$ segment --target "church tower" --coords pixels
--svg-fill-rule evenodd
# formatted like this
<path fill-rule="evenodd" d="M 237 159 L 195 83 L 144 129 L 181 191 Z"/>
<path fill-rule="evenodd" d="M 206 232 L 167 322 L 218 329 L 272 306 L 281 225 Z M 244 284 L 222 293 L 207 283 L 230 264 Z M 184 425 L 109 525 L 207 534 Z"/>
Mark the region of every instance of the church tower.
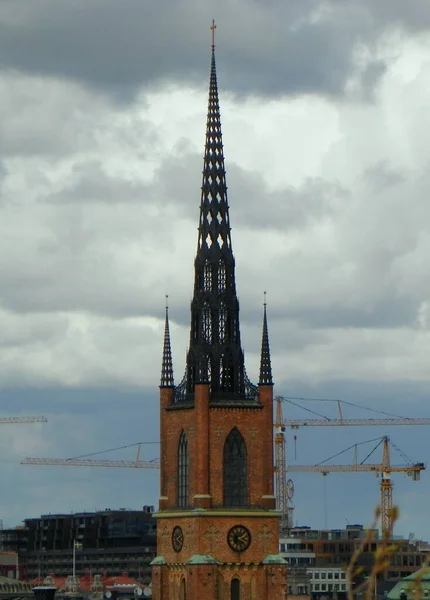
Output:
<path fill-rule="evenodd" d="M 235 261 L 233 255 L 220 117 L 213 36 L 215 27 L 213 22 L 209 98 L 204 158 L 193 298 L 191 304 L 191 330 L 184 377 L 179 385 L 174 385 L 168 310 L 166 316 L 160 392 L 161 452 L 160 466 L 161 472 L 159 510 L 155 515 L 157 522 L 157 556 L 153 562 L 153 600 L 282 600 L 286 595 L 286 563 L 279 555 L 279 513 L 275 511 L 273 443 L 273 388 L 266 309 L 264 304 L 260 373 L 258 386 L 252 384 L 246 373 L 240 335 L 239 308 L 235 280 Z"/>

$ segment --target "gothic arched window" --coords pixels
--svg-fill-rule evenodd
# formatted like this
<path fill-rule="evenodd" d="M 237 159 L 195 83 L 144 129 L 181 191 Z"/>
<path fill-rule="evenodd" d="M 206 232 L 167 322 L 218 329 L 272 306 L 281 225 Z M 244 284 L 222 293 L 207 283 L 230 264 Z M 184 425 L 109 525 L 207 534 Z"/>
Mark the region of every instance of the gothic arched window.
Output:
<path fill-rule="evenodd" d="M 179 441 L 178 450 L 178 482 L 177 484 L 178 506 L 185 507 L 189 505 L 189 458 L 187 437 L 184 431 L 182 431 Z"/>
<path fill-rule="evenodd" d="M 239 579 L 235 578 L 231 580 L 231 600 L 240 600 L 240 583 Z"/>
<path fill-rule="evenodd" d="M 227 437 L 224 447 L 223 466 L 223 488 L 224 506 L 232 507 L 243 506 L 247 506 L 248 502 L 248 489 L 247 448 L 244 440 L 237 428 L 234 428 Z"/>
<path fill-rule="evenodd" d="M 180 600 L 186 600 L 186 583 L 184 578 L 182 578 L 180 585 Z"/>

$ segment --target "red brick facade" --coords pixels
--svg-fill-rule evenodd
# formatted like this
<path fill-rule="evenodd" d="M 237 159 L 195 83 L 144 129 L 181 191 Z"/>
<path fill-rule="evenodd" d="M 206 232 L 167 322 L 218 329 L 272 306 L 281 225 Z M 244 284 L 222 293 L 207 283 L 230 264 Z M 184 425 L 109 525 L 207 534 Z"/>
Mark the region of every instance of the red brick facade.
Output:
<path fill-rule="evenodd" d="M 153 600 L 231 600 L 231 581 L 236 577 L 240 583 L 240 600 L 281 600 L 285 597 L 286 583 L 286 564 L 277 564 L 274 557 L 279 551 L 279 517 L 276 511 L 273 484 L 273 386 L 259 386 L 259 403 L 252 406 L 219 407 L 210 404 L 209 385 L 200 384 L 195 387 L 194 406 L 189 408 L 173 405 L 173 388 L 161 388 L 161 480 L 160 509 L 157 515 L 157 558 L 153 567 Z M 227 508 L 223 506 L 223 455 L 226 438 L 233 428 L 237 428 L 245 440 L 247 450 L 249 502 L 245 508 Z M 183 430 L 187 437 L 189 448 L 189 507 L 178 508 L 178 458 L 179 440 Z M 244 552 L 233 551 L 227 541 L 228 531 L 237 524 L 245 526 L 250 531 L 251 543 Z M 183 548 L 176 552 L 172 544 L 173 529 L 179 525 L 183 534 Z M 211 560 L 214 564 L 201 564 Z"/>

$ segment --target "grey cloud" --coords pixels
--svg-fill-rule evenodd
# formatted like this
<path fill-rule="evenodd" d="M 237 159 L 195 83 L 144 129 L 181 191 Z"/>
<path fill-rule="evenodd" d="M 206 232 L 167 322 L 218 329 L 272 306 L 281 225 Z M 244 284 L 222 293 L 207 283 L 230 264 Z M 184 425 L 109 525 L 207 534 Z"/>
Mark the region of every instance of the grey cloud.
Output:
<path fill-rule="evenodd" d="M 196 245 L 199 196 L 197 178 L 201 168 L 201 156 L 187 153 L 179 158 L 168 157 L 161 164 L 152 182 L 145 183 L 107 173 L 99 161 L 78 162 L 61 188 L 39 205 L 39 224 L 31 225 L 32 234 L 15 250 L 16 255 L 0 261 L 2 299 L 4 307 L 14 311 L 79 310 L 119 317 L 146 315 L 161 316 L 162 294 L 174 292 L 172 318 L 180 325 L 189 326 L 189 301 L 192 288 L 192 263 Z M 238 264 L 239 293 L 248 298 L 255 295 L 255 276 L 261 281 L 261 289 L 273 290 L 273 318 L 287 317 L 312 328 L 414 326 L 426 289 L 414 282 L 406 288 L 399 286 L 399 277 L 410 270 L 398 260 L 407 256 L 416 234 L 416 221 L 412 219 L 407 230 L 402 222 L 403 235 L 394 246 L 386 218 L 382 212 L 367 214 L 356 195 L 336 183 L 320 179 L 308 180 L 300 187 L 269 192 L 261 174 L 247 172 L 231 162 L 228 174 L 234 247 Z M 312 229 L 327 223 L 338 222 L 337 254 L 331 258 L 289 250 L 290 234 L 312 248 Z M 389 164 L 378 163 L 363 173 L 366 195 L 383 193 L 395 177 Z M 257 265 L 245 258 L 246 248 L 242 243 L 258 233 L 254 246 L 269 257 L 267 261 Z M 241 311 L 244 324 L 258 318 L 259 299 Z M 276 253 L 272 255 L 262 237 L 264 231 L 268 242 L 275 231 L 278 237 Z M 411 184 L 403 178 L 404 186 L 390 202 L 403 208 L 403 193 Z M 169 258 L 180 251 L 184 267 L 178 270 Z M 429 182 L 420 180 L 419 198 L 425 193 Z M 280 279 L 287 284 L 288 294 L 284 295 Z M 26 295 L 21 292 L 30 280 L 31 285 Z"/>
<path fill-rule="evenodd" d="M 62 189 L 46 197 L 44 201 L 60 205 L 69 203 L 74 204 L 87 205 L 91 203 L 121 204 L 138 202 L 145 203 L 145 197 L 151 187 L 137 181 L 113 176 L 105 169 L 99 160 L 90 160 L 74 164 L 69 175 L 69 182 L 65 183 Z"/>
<path fill-rule="evenodd" d="M 382 161 L 368 168 L 364 173 L 364 177 L 370 184 L 374 191 L 379 192 L 402 183 L 408 176 L 408 174 L 401 171 L 397 168 L 395 168 L 386 161 Z"/>
<path fill-rule="evenodd" d="M 233 164 L 229 170 L 229 189 L 234 201 L 237 214 L 237 221 L 241 227 L 249 227 L 253 229 L 269 228 L 278 229 L 283 232 L 302 229 L 315 222 L 334 216 L 344 203 L 348 201 L 349 192 L 338 184 L 318 179 L 307 179 L 297 188 L 292 187 L 273 192 L 268 190 L 262 175 L 248 172 Z"/>
<path fill-rule="evenodd" d="M 227 178 L 229 201 L 231 208 L 231 220 L 233 229 L 239 227 L 259 230 L 269 228 L 285 232 L 304 228 L 313 222 L 332 217 L 348 202 L 350 192 L 335 182 L 329 182 L 319 178 L 305 180 L 298 188 L 292 187 L 270 192 L 261 172 L 248 171 L 229 160 Z M 164 197 L 169 205 L 177 210 L 178 214 L 186 215 L 197 223 L 199 200 L 199 191 L 198 184 L 201 173 L 202 157 L 197 154 L 190 154 L 180 157 L 172 156 L 163 161 L 155 175 L 156 190 L 153 194 L 154 199 L 160 196 Z"/>
<path fill-rule="evenodd" d="M 212 5 L 191 0 L 155 3 L 126 0 L 120 3 L 110 0 L 94 0 L 90 2 L 67 0 L 57 3 L 50 0 L 35 0 L 26 3 L 2 5 L 0 16 L 0 54 L 5 66 L 25 72 L 78 80 L 106 91 L 114 98 L 129 101 L 139 87 L 167 81 L 185 82 L 200 85 L 207 79 L 208 65 L 208 25 L 213 15 Z M 385 66 L 375 54 L 375 43 L 382 31 L 403 18 L 400 6 L 391 13 L 374 12 L 373 3 L 364 6 L 353 0 L 340 3 L 333 0 L 327 5 L 315 0 L 297 0 L 293 2 L 249 3 L 244 1 L 237 3 L 222 2 L 217 5 L 219 20 L 219 59 L 222 63 L 222 86 L 236 93 L 267 95 L 308 93 L 312 94 L 343 95 L 347 83 L 354 74 L 360 77 L 361 69 L 355 61 L 356 43 L 367 46 L 370 56 L 363 77 L 363 86 L 368 89 L 376 84 Z M 414 12 L 417 1 L 408 3 L 408 12 Z"/>

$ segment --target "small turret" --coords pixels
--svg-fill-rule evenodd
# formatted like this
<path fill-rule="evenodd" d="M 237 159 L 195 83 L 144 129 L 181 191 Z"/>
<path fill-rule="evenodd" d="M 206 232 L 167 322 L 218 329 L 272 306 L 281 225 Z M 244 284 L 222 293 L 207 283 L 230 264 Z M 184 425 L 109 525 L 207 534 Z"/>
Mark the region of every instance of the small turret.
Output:
<path fill-rule="evenodd" d="M 160 387 L 174 387 L 173 367 L 172 358 L 170 338 L 169 319 L 167 300 L 168 297 L 166 295 L 165 320 L 165 328 L 164 337 L 163 352 L 162 363 L 161 376 Z"/>
<path fill-rule="evenodd" d="M 259 385 L 273 385 L 270 351 L 268 331 L 267 318 L 267 304 L 265 299 L 264 303 L 263 326 L 261 351 L 260 370 Z M 266 292 L 265 297 L 266 299 Z"/>

